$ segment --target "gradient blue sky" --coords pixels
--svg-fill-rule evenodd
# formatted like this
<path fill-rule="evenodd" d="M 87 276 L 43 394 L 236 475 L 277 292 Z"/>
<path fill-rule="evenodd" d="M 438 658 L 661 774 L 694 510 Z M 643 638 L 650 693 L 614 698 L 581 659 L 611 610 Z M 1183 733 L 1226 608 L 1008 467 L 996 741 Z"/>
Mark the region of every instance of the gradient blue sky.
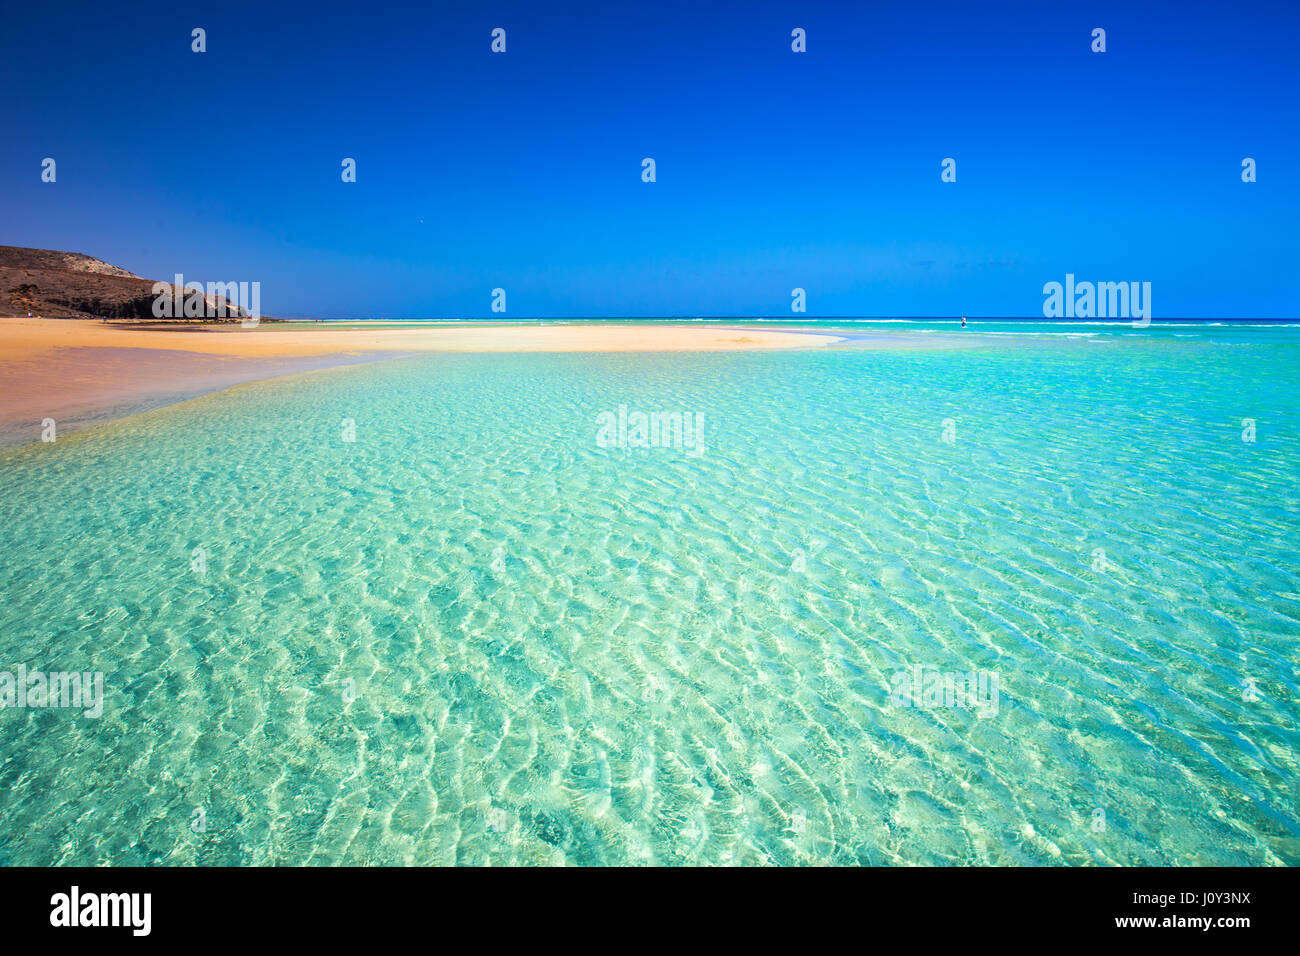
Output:
<path fill-rule="evenodd" d="M 790 289 L 807 288 L 809 315 L 1041 315 L 1043 284 L 1073 271 L 1079 279 L 1151 281 L 1155 316 L 1296 317 L 1300 203 L 1300 3 L 1266 3 L 523 3 L 189 3 L 7 4 L 1 37 L 0 243 L 85 252 L 149 277 L 260 281 L 267 315 L 488 316 L 492 287 L 506 288 L 510 316 L 789 316 Z M 490 53 L 490 30 L 508 30 L 508 53 Z M 191 53 L 190 29 L 207 29 L 208 53 Z M 39 181 L 44 156 L 58 160 L 58 183 Z M 794 26 L 808 30 L 808 53 L 790 52 Z M 1092 28 L 1107 29 L 1108 53 L 1090 52 Z M 340 162 L 356 157 L 358 183 L 341 183 Z M 940 183 L 940 161 L 957 159 L 957 183 Z M 1240 163 L 1257 159 L 1259 182 L 1241 183 Z M 658 182 L 641 182 L 641 159 L 656 158 Z"/>

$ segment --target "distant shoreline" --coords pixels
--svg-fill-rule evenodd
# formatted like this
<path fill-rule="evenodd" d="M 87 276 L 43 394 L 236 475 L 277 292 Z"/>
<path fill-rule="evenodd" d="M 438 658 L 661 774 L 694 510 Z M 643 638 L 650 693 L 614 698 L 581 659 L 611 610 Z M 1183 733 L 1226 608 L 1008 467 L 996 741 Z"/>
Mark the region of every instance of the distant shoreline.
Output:
<path fill-rule="evenodd" d="M 798 319 L 725 321 L 537 319 L 483 320 L 281 320 L 245 329 L 238 322 L 204 323 L 26 318 L 0 318 L 0 448 L 39 440 L 42 421 L 55 420 L 59 434 L 251 382 L 287 375 L 426 352 L 469 353 L 703 352 L 812 349 L 834 347 L 888 350 L 959 350 L 1015 341 L 1020 345 L 1144 335 L 1124 321 L 1080 320 L 1017 322 L 972 319 L 969 330 L 950 320 Z M 1278 329 L 1300 325 L 1280 320 L 1168 320 L 1153 323 L 1148 333 L 1181 326 Z M 1050 330 L 1024 328 L 1031 325 L 1050 326 Z"/>
<path fill-rule="evenodd" d="M 246 330 L 239 323 L 174 325 L 144 321 L 51 320 L 0 317 L 0 447 L 39 440 L 44 420 L 53 419 L 60 435 L 94 424 L 242 384 L 296 373 L 423 352 L 496 353 L 521 352 L 695 352 L 817 348 L 845 341 L 842 337 L 824 333 L 759 330 L 708 325 L 642 327 L 602 325 L 547 325 L 523 326 L 466 324 L 415 328 L 370 327 L 350 328 L 316 322 L 274 323 Z"/>
<path fill-rule="evenodd" d="M 353 325 L 367 327 L 399 325 L 514 327 L 534 325 L 576 325 L 589 326 L 638 324 L 745 327 L 758 324 L 765 327 L 802 326 L 833 327 L 837 325 L 886 324 L 933 324 L 958 326 L 960 318 L 951 316 L 790 316 L 562 316 L 554 317 L 520 316 L 513 317 L 493 316 L 426 317 L 416 316 L 368 317 L 262 316 L 259 323 L 290 326 Z M 31 319 L 83 322 L 122 327 L 174 330 L 239 326 L 241 319 L 192 319 L 124 318 L 88 319 L 82 314 L 42 314 Z M 1099 317 L 983 316 L 967 315 L 970 324 L 1087 325 L 1119 327 L 1130 325 L 1131 319 Z M 1151 326 L 1199 325 L 1272 326 L 1300 326 L 1300 317 L 1203 317 L 1169 316 L 1151 319 Z M 0 321 L 28 319 L 25 315 L 0 315 Z"/>

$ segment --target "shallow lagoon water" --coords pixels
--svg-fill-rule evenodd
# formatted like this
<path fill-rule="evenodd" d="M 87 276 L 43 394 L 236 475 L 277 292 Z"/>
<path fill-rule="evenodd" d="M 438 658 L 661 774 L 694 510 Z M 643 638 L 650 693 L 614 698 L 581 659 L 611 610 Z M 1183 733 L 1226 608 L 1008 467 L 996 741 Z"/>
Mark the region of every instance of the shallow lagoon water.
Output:
<path fill-rule="evenodd" d="M 805 864 L 1300 864 L 1297 674 L 1300 650 L 1300 330 L 1191 328 L 1072 337 L 980 336 L 975 348 L 648 355 L 428 355 L 256 383 L 0 455 L 0 669 L 103 671 L 107 701 L 98 721 L 64 709 L 0 708 L 0 861 L 12 864 Z M 705 450 L 599 447 L 596 418 L 619 409 L 704 414 Z M 896 698 L 894 681 L 917 668 L 997 675 L 996 712 Z"/>

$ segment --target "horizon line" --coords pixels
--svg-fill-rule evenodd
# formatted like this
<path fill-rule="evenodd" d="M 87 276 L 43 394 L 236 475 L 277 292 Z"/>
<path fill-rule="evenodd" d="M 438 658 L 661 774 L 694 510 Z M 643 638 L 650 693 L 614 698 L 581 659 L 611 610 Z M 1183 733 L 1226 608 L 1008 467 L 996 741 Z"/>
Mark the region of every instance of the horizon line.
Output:
<path fill-rule="evenodd" d="M 331 316 L 303 313 L 262 317 L 290 321 L 471 321 L 496 322 L 558 321 L 767 321 L 791 323 L 852 320 L 867 321 L 961 321 L 962 315 L 858 315 L 822 315 L 786 318 L 770 315 L 588 315 L 461 316 L 405 315 L 381 316 Z M 1092 317 L 1057 317 L 998 315 L 976 315 L 967 313 L 964 317 L 969 321 L 1015 321 L 1064 324 L 1101 323 L 1121 325 L 1131 324 L 1132 318 Z M 1150 320 L 1152 325 L 1177 321 L 1208 322 L 1300 322 L 1300 316 L 1257 317 L 1253 316 L 1169 316 Z"/>

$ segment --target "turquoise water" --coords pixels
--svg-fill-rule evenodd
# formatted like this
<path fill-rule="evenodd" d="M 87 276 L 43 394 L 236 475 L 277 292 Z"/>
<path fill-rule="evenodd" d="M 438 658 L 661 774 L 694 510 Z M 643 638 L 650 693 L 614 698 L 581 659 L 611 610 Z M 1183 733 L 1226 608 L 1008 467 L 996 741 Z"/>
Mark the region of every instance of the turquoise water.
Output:
<path fill-rule="evenodd" d="M 0 455 L 0 667 L 104 672 L 103 717 L 58 708 L 0 708 L 0 861 L 12 864 L 766 864 L 1300 864 L 1297 701 L 1300 627 L 1300 329 L 1184 328 L 1058 336 L 972 334 L 966 348 L 653 355 L 428 355 L 253 384 Z M 620 409 L 703 415 L 704 447 L 602 448 L 597 417 Z M 918 669 L 993 675 L 998 693 L 981 708 L 896 696 L 897 679 Z"/>

